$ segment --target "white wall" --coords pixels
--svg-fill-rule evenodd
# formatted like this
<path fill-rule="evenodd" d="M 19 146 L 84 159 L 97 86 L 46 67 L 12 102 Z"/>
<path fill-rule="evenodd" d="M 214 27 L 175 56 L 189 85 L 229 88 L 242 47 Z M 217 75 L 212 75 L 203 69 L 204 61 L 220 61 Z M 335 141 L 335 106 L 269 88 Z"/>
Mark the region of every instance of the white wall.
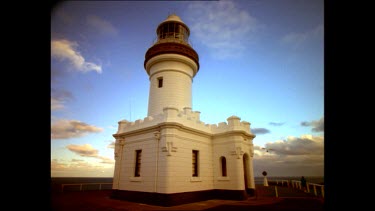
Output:
<path fill-rule="evenodd" d="M 125 143 L 121 165 L 119 190 L 126 190 L 165 193 L 172 193 L 196 191 L 216 189 L 239 190 L 244 190 L 243 154 L 250 152 L 252 146 L 249 140 L 246 140 L 241 133 L 235 134 L 216 136 L 211 136 L 205 133 L 200 133 L 181 126 L 173 125 L 162 126 L 160 132 L 160 137 L 159 146 L 157 140 L 154 135 L 155 129 L 149 130 L 145 130 L 139 134 L 130 136 L 125 138 Z M 134 177 L 135 161 L 135 151 L 140 149 L 142 150 L 141 167 L 141 177 Z M 192 177 L 192 150 L 199 150 L 198 177 Z M 220 157 L 225 155 L 227 163 L 227 178 L 221 177 L 221 172 Z M 115 172 L 119 171 L 120 159 L 116 159 L 116 168 Z M 158 175 L 156 184 L 155 181 L 156 175 Z M 240 150 L 236 150 L 239 146 Z M 156 167 L 158 171 L 156 174 Z"/>
<path fill-rule="evenodd" d="M 188 57 L 176 54 L 164 54 L 153 57 L 146 63 L 146 70 L 150 77 L 149 103 L 148 106 L 148 116 L 152 116 L 163 112 L 163 108 L 167 106 L 173 106 L 181 110 L 185 107 L 191 107 L 192 103 L 192 80 L 197 71 L 197 67 L 194 61 L 189 58 Z M 163 76 L 163 87 L 159 88 L 158 85 L 158 78 Z"/>

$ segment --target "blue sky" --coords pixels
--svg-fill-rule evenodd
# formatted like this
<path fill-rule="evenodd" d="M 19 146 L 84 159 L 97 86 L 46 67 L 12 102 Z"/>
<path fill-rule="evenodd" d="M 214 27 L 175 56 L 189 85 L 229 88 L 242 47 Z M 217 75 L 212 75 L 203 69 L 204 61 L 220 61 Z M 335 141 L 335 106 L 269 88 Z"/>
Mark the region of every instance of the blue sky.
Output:
<path fill-rule="evenodd" d="M 191 28 L 190 41 L 199 56 L 200 68 L 193 81 L 192 95 L 193 111 L 201 111 L 201 121 L 210 124 L 225 122 L 230 115 L 240 116 L 241 120 L 250 122 L 252 131 L 257 135 L 253 142 L 255 146 L 254 167 L 255 176 L 261 176 L 261 171 L 266 170 L 269 176 L 324 176 L 324 158 L 324 32 L 323 1 L 299 0 L 235 0 L 231 1 L 162 1 L 158 2 L 144 1 L 70 1 L 58 3 L 51 11 L 51 176 L 113 177 L 113 135 L 117 130 L 117 122 L 124 119 L 133 121 L 147 117 L 149 83 L 148 76 L 143 67 L 144 55 L 156 37 L 156 27 L 172 13 L 176 13 Z M 262 147 L 271 148 L 268 153 Z"/>

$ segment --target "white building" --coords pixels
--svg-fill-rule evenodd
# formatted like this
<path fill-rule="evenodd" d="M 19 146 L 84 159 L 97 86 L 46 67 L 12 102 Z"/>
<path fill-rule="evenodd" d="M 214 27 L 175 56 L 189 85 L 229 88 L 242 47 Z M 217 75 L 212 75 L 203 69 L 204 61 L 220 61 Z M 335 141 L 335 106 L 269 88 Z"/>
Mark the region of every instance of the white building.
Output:
<path fill-rule="evenodd" d="M 227 118 L 227 122 L 222 122 L 218 124 L 206 124 L 200 120 L 200 111 L 192 111 L 192 82 L 199 69 L 199 60 L 198 55 L 188 42 L 190 31 L 183 21 L 176 15 L 170 15 L 157 28 L 157 34 L 158 38 L 154 45 L 146 51 L 144 66 L 150 81 L 148 112 L 148 117 L 131 122 L 124 120 L 120 121 L 117 133 L 113 135 L 116 139 L 115 150 L 115 165 L 112 197 L 125 200 L 167 206 L 216 198 L 242 200 L 254 194 L 255 187 L 253 169 L 253 145 L 252 141 L 255 136 L 251 132 L 249 122 L 241 121 L 239 117 L 233 116 Z"/>

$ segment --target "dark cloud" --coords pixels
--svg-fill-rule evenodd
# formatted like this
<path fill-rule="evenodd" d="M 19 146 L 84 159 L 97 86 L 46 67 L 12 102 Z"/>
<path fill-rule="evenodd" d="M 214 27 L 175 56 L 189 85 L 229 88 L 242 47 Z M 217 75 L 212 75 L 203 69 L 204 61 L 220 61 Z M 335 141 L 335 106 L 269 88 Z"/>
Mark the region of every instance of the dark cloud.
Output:
<path fill-rule="evenodd" d="M 320 120 L 307 122 L 305 121 L 306 122 L 301 122 L 301 126 L 310 127 L 312 127 L 312 131 L 315 132 L 324 132 L 324 118 L 323 116 Z"/>
<path fill-rule="evenodd" d="M 304 135 L 300 137 L 289 137 L 284 140 L 265 144 L 266 149 L 272 149 L 272 151 L 267 152 L 259 146 L 254 145 L 254 174 L 260 176 L 262 171 L 265 170 L 272 176 L 299 176 L 303 175 L 316 176 L 320 176 L 324 175 L 324 137 L 322 136 Z"/>
<path fill-rule="evenodd" d="M 273 126 L 281 126 L 285 124 L 285 122 L 279 122 L 281 123 L 275 122 L 270 122 L 269 124 Z"/>
<path fill-rule="evenodd" d="M 51 89 L 51 96 L 56 99 L 61 100 L 69 100 L 74 99 L 74 98 L 71 92 L 64 90 L 59 90 L 52 88 Z"/>
<path fill-rule="evenodd" d="M 311 123 L 309 122 L 301 122 L 301 126 L 311 126 Z"/>
<path fill-rule="evenodd" d="M 251 130 L 253 134 L 266 134 L 271 132 L 267 129 L 265 128 L 252 128 Z"/>
<path fill-rule="evenodd" d="M 51 111 L 63 110 L 65 107 L 65 103 L 70 100 L 73 99 L 73 94 L 72 96 L 71 92 L 63 90 L 57 90 L 52 88 L 51 91 Z"/>
<path fill-rule="evenodd" d="M 316 137 L 309 135 L 303 135 L 305 136 L 297 137 L 289 137 L 285 140 L 266 144 L 266 148 L 271 149 L 273 149 L 274 153 L 278 154 L 279 155 L 312 155 L 316 154 L 321 155 L 324 153 L 324 143 L 323 138 L 318 136 Z"/>

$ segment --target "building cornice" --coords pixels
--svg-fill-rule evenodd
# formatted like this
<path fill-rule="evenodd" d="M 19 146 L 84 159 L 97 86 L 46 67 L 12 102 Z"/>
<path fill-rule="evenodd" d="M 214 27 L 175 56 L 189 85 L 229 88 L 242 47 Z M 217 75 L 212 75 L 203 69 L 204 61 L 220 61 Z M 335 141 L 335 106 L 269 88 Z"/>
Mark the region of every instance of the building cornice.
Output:
<path fill-rule="evenodd" d="M 233 130 L 220 133 L 214 134 L 209 133 L 189 127 L 177 122 L 164 122 L 151 126 L 131 131 L 115 134 L 114 133 L 113 137 L 118 138 L 125 136 L 133 136 L 143 134 L 148 132 L 157 130 L 159 131 L 165 128 L 174 128 L 182 131 L 201 136 L 204 136 L 208 138 L 214 138 L 231 136 L 238 135 L 242 136 L 250 140 L 251 140 L 256 137 L 254 135 L 242 130 Z"/>

